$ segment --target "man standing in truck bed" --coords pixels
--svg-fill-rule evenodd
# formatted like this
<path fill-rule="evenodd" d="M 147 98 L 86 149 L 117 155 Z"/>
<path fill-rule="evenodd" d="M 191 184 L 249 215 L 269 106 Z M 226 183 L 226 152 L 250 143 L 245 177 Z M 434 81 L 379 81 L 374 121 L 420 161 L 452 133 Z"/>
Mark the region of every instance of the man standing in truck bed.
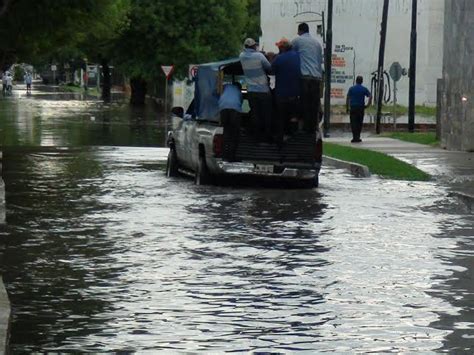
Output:
<path fill-rule="evenodd" d="M 247 85 L 248 99 L 252 114 L 252 118 L 254 121 L 254 133 L 257 138 L 263 135 L 263 139 L 269 143 L 272 139 L 272 129 L 271 125 L 272 111 L 272 100 L 267 73 L 271 73 L 271 65 L 267 59 L 262 53 L 257 51 L 257 43 L 251 38 L 247 38 L 244 43 L 244 50 L 240 55 L 240 59 L 246 80 Z"/>
<path fill-rule="evenodd" d="M 320 108 L 320 91 L 322 76 L 322 59 L 323 57 L 321 44 L 309 34 L 309 27 L 305 22 L 298 25 L 298 37 L 292 41 L 292 46 L 295 51 L 299 53 L 301 64 L 301 106 L 304 125 L 303 127 L 306 132 L 314 133 L 317 127 L 318 119 Z"/>

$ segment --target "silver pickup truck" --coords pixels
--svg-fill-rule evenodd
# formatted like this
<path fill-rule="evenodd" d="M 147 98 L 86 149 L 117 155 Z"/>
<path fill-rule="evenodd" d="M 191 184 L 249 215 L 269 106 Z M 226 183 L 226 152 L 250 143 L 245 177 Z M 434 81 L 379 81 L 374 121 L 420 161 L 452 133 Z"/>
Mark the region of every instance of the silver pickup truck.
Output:
<path fill-rule="evenodd" d="M 222 159 L 223 147 L 223 128 L 219 123 L 219 113 L 217 105 L 219 90 L 225 81 L 234 81 L 244 74 L 238 58 L 221 62 L 205 64 L 198 66 L 195 87 L 195 96 L 190 108 L 184 113 L 184 108 L 172 108 L 171 129 L 168 133 L 168 140 L 169 152 L 166 171 L 168 177 L 175 176 L 181 173 L 195 177 L 195 184 L 208 184 L 241 177 L 279 181 L 307 187 L 317 187 L 319 182 L 319 175 L 322 159 L 322 138 L 320 132 L 310 133 L 298 132 L 293 135 L 282 145 L 261 142 L 248 133 L 252 124 L 252 117 L 247 108 L 242 114 L 242 124 L 236 157 L 236 161 L 229 162 Z M 244 109 L 247 105 L 244 92 Z"/>

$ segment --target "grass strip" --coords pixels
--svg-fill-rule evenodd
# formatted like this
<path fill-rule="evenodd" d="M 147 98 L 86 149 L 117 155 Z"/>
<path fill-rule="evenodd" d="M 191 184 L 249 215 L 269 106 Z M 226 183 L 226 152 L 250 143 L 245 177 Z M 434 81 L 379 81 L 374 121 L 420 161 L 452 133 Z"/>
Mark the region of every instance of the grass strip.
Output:
<path fill-rule="evenodd" d="M 382 112 L 397 116 L 408 115 L 408 107 L 400 105 L 382 105 Z M 422 105 L 415 105 L 415 114 L 422 116 L 431 117 L 435 117 L 437 113 L 437 107 L 430 107 Z M 334 113 L 342 114 L 346 114 L 346 105 L 332 105 L 330 110 Z M 377 113 L 377 109 L 375 105 L 373 105 L 366 109 L 366 113 L 373 114 Z"/>
<path fill-rule="evenodd" d="M 356 163 L 364 165 L 368 167 L 371 173 L 376 174 L 385 178 L 397 180 L 420 181 L 427 181 L 431 179 L 430 175 L 409 164 L 395 158 L 386 154 L 365 149 L 355 148 L 345 146 L 332 143 L 324 143 L 324 154 L 327 156 L 342 160 Z"/>
<path fill-rule="evenodd" d="M 383 134 L 383 136 L 400 140 L 409 142 L 422 144 L 434 146 L 440 144 L 436 137 L 436 132 L 412 132 L 414 133 L 406 132 L 388 132 Z"/>
<path fill-rule="evenodd" d="M 61 88 L 62 92 L 69 92 L 73 93 L 86 94 L 92 96 L 100 96 L 100 92 L 95 87 L 91 88 L 92 87 L 88 88 L 87 92 L 85 91 L 83 87 L 67 85 L 61 86 Z"/>

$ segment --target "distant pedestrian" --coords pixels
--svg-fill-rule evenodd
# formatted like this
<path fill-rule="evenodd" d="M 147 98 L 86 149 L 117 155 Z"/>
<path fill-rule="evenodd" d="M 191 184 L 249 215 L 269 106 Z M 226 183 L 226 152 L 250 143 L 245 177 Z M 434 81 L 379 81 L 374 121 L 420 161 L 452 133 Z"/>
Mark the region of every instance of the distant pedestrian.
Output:
<path fill-rule="evenodd" d="M 84 70 L 83 76 L 83 80 L 84 90 L 87 91 L 88 89 L 88 84 L 89 76 L 87 70 L 88 69 Z"/>
<path fill-rule="evenodd" d="M 3 96 L 5 96 L 7 91 L 7 72 L 5 71 L 2 75 L 2 92 Z"/>
<path fill-rule="evenodd" d="M 239 141 L 241 120 L 242 104 L 243 99 L 241 91 L 241 87 L 240 83 L 236 83 L 232 84 L 228 84 L 224 85 L 223 91 L 219 99 L 218 105 L 219 105 L 221 123 L 223 126 L 223 139 L 224 143 L 223 152 L 223 159 L 227 161 L 236 161 L 237 159 L 236 154 Z"/>
<path fill-rule="evenodd" d="M 305 23 L 298 24 L 298 37 L 293 40 L 291 44 L 294 50 L 299 53 L 301 64 L 301 106 L 304 125 L 303 124 L 304 131 L 312 133 L 316 131 L 319 120 L 322 73 L 322 62 L 323 56 L 322 47 L 319 41 L 312 37 L 309 33 L 309 26 Z"/>
<path fill-rule="evenodd" d="M 366 87 L 362 85 L 363 81 L 363 76 L 357 76 L 356 81 L 356 85 L 352 86 L 349 90 L 347 94 L 346 105 L 346 109 L 349 114 L 350 112 L 350 120 L 353 138 L 351 141 L 353 143 L 358 143 L 363 141 L 360 138 L 361 133 L 363 125 L 363 121 L 365 112 L 365 108 L 370 107 L 372 100 L 372 96 L 370 92 Z M 365 100 L 366 96 L 368 98 L 368 102 L 366 105 Z"/>
<path fill-rule="evenodd" d="M 11 95 L 12 94 L 13 84 L 13 78 L 9 71 L 8 73 L 7 71 L 6 82 L 6 93 L 7 95 Z"/>
<path fill-rule="evenodd" d="M 31 94 L 32 81 L 32 77 L 31 73 L 27 72 L 26 73 L 24 77 L 24 82 L 25 80 L 27 94 Z"/>
<path fill-rule="evenodd" d="M 272 70 L 275 75 L 275 97 L 278 114 L 277 135 L 277 141 L 279 144 L 283 143 L 284 135 L 288 135 L 291 131 L 290 124 L 290 120 L 295 119 L 297 124 L 301 80 L 300 67 L 300 58 L 299 54 L 292 50 L 290 42 L 285 38 L 283 38 L 275 44 L 281 50 L 272 63 Z"/>
<path fill-rule="evenodd" d="M 240 55 L 240 59 L 247 85 L 248 99 L 254 125 L 254 134 L 259 139 L 263 134 L 263 139 L 268 142 L 272 140 L 272 98 L 270 90 L 268 75 L 271 71 L 271 64 L 263 54 L 257 51 L 257 44 L 253 38 L 247 38 L 244 43 L 244 50 Z"/>

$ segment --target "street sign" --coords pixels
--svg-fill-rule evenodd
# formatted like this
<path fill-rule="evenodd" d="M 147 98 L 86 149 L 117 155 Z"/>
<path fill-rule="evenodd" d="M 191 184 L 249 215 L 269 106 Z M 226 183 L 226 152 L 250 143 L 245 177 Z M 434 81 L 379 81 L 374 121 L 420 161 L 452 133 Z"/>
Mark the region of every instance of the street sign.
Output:
<path fill-rule="evenodd" d="M 51 64 L 51 71 L 56 71 L 57 70 L 57 66 L 53 64 L 52 66 Z"/>
<path fill-rule="evenodd" d="M 389 70 L 390 77 L 395 81 L 395 82 L 400 80 L 403 74 L 403 69 L 400 64 L 399 62 L 393 62 Z"/>
<path fill-rule="evenodd" d="M 166 77 L 166 79 L 169 79 L 174 69 L 174 65 L 168 66 L 162 65 L 161 67 Z"/>

